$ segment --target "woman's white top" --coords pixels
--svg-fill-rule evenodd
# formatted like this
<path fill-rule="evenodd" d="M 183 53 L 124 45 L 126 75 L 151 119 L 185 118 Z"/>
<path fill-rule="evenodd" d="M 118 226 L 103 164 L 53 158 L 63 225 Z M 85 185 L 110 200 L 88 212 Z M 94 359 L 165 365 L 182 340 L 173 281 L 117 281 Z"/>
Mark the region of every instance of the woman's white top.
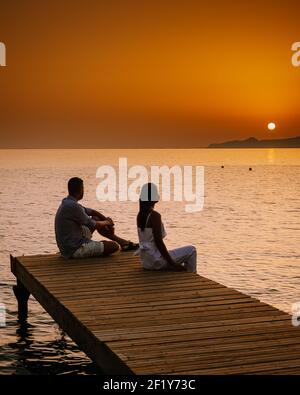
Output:
<path fill-rule="evenodd" d="M 151 213 L 150 211 L 147 218 L 144 230 L 138 227 L 139 248 L 136 253 L 140 255 L 143 267 L 149 270 L 158 270 L 165 266 L 165 261 L 157 247 L 154 240 L 153 232 L 152 228 L 146 227 Z M 162 238 L 166 237 L 166 233 L 162 222 Z"/>

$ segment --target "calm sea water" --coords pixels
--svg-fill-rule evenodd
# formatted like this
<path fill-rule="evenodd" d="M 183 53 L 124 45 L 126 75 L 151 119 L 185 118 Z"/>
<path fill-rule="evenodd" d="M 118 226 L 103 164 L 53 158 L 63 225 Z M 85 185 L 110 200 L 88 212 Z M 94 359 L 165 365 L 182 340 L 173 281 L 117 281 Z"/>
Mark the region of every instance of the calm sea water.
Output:
<path fill-rule="evenodd" d="M 128 165 L 203 165 L 205 169 L 205 202 L 203 211 L 192 214 L 185 213 L 184 203 L 172 202 L 161 202 L 157 207 L 163 217 L 168 235 L 166 240 L 167 246 L 171 248 L 186 244 L 195 244 L 198 250 L 198 272 L 202 275 L 239 290 L 290 313 L 292 303 L 300 301 L 300 252 L 299 248 L 300 232 L 300 150 L 273 149 L 215 150 L 196 149 L 192 150 L 0 150 L 0 208 L 1 212 L 0 233 L 0 303 L 6 304 L 7 326 L 0 328 L 0 374 L 95 374 L 99 373 L 94 365 L 58 327 L 32 297 L 29 303 L 29 318 L 27 327 L 18 327 L 16 303 L 12 290 L 16 278 L 10 273 L 9 254 L 18 255 L 57 252 L 53 228 L 54 215 L 61 200 L 66 194 L 66 181 L 73 176 L 79 176 L 85 180 L 85 196 L 83 202 L 86 206 L 100 210 L 114 218 L 118 232 L 136 240 L 135 218 L 138 204 L 130 202 L 97 202 L 95 191 L 99 181 L 96 177 L 96 169 L 102 165 L 118 165 L 119 157 L 128 157 Z"/>

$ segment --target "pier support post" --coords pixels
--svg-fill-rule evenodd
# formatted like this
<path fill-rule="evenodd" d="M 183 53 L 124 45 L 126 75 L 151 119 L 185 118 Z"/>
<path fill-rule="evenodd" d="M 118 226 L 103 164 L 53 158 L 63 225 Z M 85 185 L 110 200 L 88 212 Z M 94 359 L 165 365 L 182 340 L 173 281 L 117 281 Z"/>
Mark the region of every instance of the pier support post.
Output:
<path fill-rule="evenodd" d="M 30 293 L 23 285 L 20 281 L 21 280 L 17 280 L 17 285 L 13 286 L 13 291 L 16 297 L 18 304 L 18 318 L 20 323 L 22 323 L 26 322 L 28 314 L 28 301 L 30 294 Z"/>

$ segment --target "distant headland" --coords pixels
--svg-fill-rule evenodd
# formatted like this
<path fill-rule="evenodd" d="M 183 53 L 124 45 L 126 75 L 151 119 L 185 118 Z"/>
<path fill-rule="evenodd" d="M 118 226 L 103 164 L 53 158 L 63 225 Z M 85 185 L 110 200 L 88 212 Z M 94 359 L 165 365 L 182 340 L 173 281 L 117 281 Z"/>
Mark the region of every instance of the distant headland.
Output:
<path fill-rule="evenodd" d="M 251 137 L 245 140 L 235 140 L 219 143 L 210 144 L 207 148 L 300 148 L 300 136 L 291 138 L 283 139 L 261 140 Z"/>

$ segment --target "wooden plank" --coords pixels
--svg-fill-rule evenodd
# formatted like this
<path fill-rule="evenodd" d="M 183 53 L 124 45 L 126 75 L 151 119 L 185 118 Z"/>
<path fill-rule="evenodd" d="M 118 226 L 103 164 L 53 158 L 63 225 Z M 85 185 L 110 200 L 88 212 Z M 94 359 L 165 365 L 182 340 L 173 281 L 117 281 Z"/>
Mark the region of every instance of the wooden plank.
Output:
<path fill-rule="evenodd" d="M 95 318 L 84 316 L 77 314 L 80 319 L 84 324 L 90 328 L 94 328 L 105 331 L 107 329 L 111 328 L 115 330 L 121 328 L 127 330 L 133 327 L 138 330 L 140 330 L 143 328 L 147 329 L 149 324 L 162 327 L 171 324 L 175 322 L 176 318 L 170 317 L 163 317 L 134 318 L 130 319 L 130 323 L 127 318 L 121 319 L 116 318 L 114 319 L 105 317 L 101 318 Z M 186 324 L 195 323 L 208 322 L 214 318 L 210 317 L 203 317 L 195 316 L 189 315 L 191 316 L 186 316 L 180 321 L 188 323 Z M 244 313 L 241 317 L 241 319 L 251 319 L 254 317 L 264 317 L 263 311 L 261 314 L 255 313 Z M 240 315 L 236 314 L 228 317 L 224 315 L 220 317 L 223 321 L 228 320 L 238 320 Z"/>
<path fill-rule="evenodd" d="M 253 310 L 245 309 L 234 312 L 228 311 L 221 311 L 208 313 L 204 312 L 201 314 L 195 314 L 195 311 L 186 312 L 186 311 L 176 314 L 172 310 L 157 314 L 157 312 L 155 311 L 142 314 L 132 313 L 116 314 L 112 315 L 108 312 L 101 312 L 100 314 L 82 313 L 81 311 L 75 310 L 79 317 L 86 322 L 88 322 L 101 325 L 105 323 L 120 323 L 121 325 L 128 323 L 128 325 L 142 323 L 146 326 L 150 323 L 158 322 L 163 323 L 166 321 L 179 322 L 191 322 L 198 321 L 196 322 L 204 321 L 206 322 L 218 320 L 228 320 L 249 318 L 274 316 L 274 314 L 280 315 L 280 312 L 275 312 L 271 309 L 257 307 Z"/>
<path fill-rule="evenodd" d="M 149 350 L 149 348 L 144 346 L 128 346 L 125 344 L 117 346 L 113 342 L 108 344 L 113 351 L 134 359 L 148 359 L 153 357 L 164 356 L 183 355 L 193 353 L 197 353 L 199 354 L 217 351 L 226 351 L 248 349 L 259 349 L 263 346 L 279 346 L 289 344 L 294 344 L 299 345 L 300 341 L 300 334 L 293 336 L 289 333 L 288 337 L 284 331 L 279 333 L 244 336 L 238 336 L 226 338 L 201 339 L 199 340 L 184 340 L 172 344 L 171 348 L 169 344 L 162 343 L 157 345 Z"/>
<path fill-rule="evenodd" d="M 239 363 L 238 365 L 220 367 L 218 368 L 211 368 L 191 369 L 187 369 L 180 372 L 180 374 L 184 375 L 188 374 L 195 375 L 209 375 L 242 374 L 256 374 L 263 371 L 275 369 L 278 370 L 287 368 L 291 368 L 291 364 L 293 364 L 293 369 L 298 368 L 298 375 L 300 368 L 300 358 L 292 358 L 275 361 L 271 365 L 270 361 L 266 362 L 254 363 L 246 365 L 243 365 L 243 363 Z M 178 374 L 178 371 L 173 371 L 168 374 Z M 144 373 L 138 372 L 139 375 Z"/>
<path fill-rule="evenodd" d="M 242 295 L 237 298 L 230 295 L 222 295 L 212 296 L 197 298 L 183 298 L 174 300 L 170 299 L 163 300 L 157 299 L 150 301 L 135 301 L 125 300 L 121 296 L 120 298 L 116 297 L 109 299 L 105 299 L 105 306 L 110 305 L 110 308 L 130 307 L 137 306 L 147 306 L 155 308 L 158 306 L 175 305 L 185 305 L 186 303 L 197 304 L 204 306 L 215 306 L 223 304 L 226 305 L 232 305 L 236 303 L 253 303 L 258 301 L 245 295 Z M 71 300 L 65 301 L 65 304 L 71 306 L 86 306 L 97 305 L 92 297 L 88 300 L 80 301 L 73 301 Z"/>
<path fill-rule="evenodd" d="M 199 290 L 199 286 L 196 285 L 189 288 L 183 289 L 178 290 L 178 285 L 164 288 L 146 288 L 143 290 L 142 288 L 128 289 L 121 287 L 117 289 L 105 288 L 89 288 L 81 290 L 82 289 L 74 288 L 71 290 L 64 290 L 54 289 L 53 291 L 58 297 L 63 298 L 67 298 L 71 296 L 74 300 L 78 298 L 82 300 L 90 296 L 93 298 L 98 296 L 103 297 L 108 297 L 112 295 L 122 295 L 125 297 L 130 297 L 132 296 L 139 297 L 140 294 L 142 298 L 146 298 L 146 299 L 160 295 L 164 298 L 171 296 L 171 297 L 190 294 L 196 295 L 201 297 L 202 296 L 220 294 L 230 294 L 234 296 L 238 296 L 235 292 L 221 288 L 206 288 Z"/>
<path fill-rule="evenodd" d="M 132 328 L 129 334 L 127 329 L 101 330 L 101 338 L 106 341 L 145 338 L 154 338 L 167 331 L 168 336 L 177 335 L 180 330 L 182 334 L 196 332 L 201 328 L 216 328 L 221 327 L 227 329 L 233 329 L 241 327 L 243 324 L 249 327 L 254 326 L 260 323 L 274 322 L 278 321 L 285 324 L 288 322 L 290 323 L 290 318 L 283 314 L 281 315 L 272 315 L 264 317 L 247 318 L 223 320 L 218 320 L 190 323 L 176 323 L 169 325 L 148 326 L 144 328 Z"/>
<path fill-rule="evenodd" d="M 130 288 L 143 287 L 147 288 L 152 287 L 157 287 L 175 285 L 178 287 L 179 282 L 182 288 L 194 285 L 201 286 L 201 289 L 206 288 L 221 288 L 222 285 L 210 282 L 198 281 L 192 281 L 187 277 L 178 279 L 173 277 L 167 280 L 157 278 L 157 276 L 152 278 L 146 278 L 141 276 L 137 277 L 118 278 L 117 280 L 111 278 L 111 275 L 105 277 L 98 273 L 91 275 L 90 273 L 84 277 L 80 276 L 68 277 L 65 276 L 56 278 L 50 277 L 44 277 L 31 272 L 37 279 L 47 282 L 48 287 L 56 287 L 59 289 L 65 289 L 67 290 L 76 287 L 82 289 L 86 287 L 100 288 L 102 289 L 109 286 L 112 287 L 115 285 L 124 288 Z M 109 281 L 109 285 L 106 285 L 105 281 Z M 74 280 L 79 282 L 74 284 Z"/>
<path fill-rule="evenodd" d="M 296 336 L 296 329 L 285 322 L 266 323 L 256 324 L 255 326 L 245 325 L 240 325 L 233 328 L 211 327 L 201 329 L 201 331 L 197 330 L 190 330 L 182 336 L 182 334 L 175 334 L 169 337 L 168 332 L 166 332 L 154 338 L 149 338 L 125 339 L 127 340 L 122 339 L 107 341 L 107 344 L 120 347 L 127 346 L 133 347 L 134 346 L 155 347 L 159 344 L 168 344 L 172 347 L 179 342 L 186 341 L 202 340 L 203 339 L 232 338 L 242 336 L 246 339 L 255 334 L 258 335 L 264 334 L 267 330 L 267 334 L 276 333 L 287 333 Z M 101 331 L 97 332 L 95 329 L 94 334 L 101 337 Z"/>
<path fill-rule="evenodd" d="M 268 361 L 287 359 L 290 357 L 300 358 L 300 347 L 294 344 L 287 344 L 284 346 L 270 346 L 272 347 L 263 346 L 260 348 L 252 349 L 226 350 L 222 351 L 210 350 L 210 352 L 205 353 L 197 352 L 181 355 L 172 355 L 172 357 L 160 355 L 157 357 L 145 358 L 143 359 L 129 358 L 125 355 L 120 354 L 121 358 L 126 362 L 130 362 L 130 366 L 134 369 L 152 369 L 154 365 L 155 368 L 160 370 L 161 373 L 167 373 L 175 369 L 180 372 L 180 370 L 185 370 L 187 367 L 192 369 L 196 366 L 197 368 L 210 366 L 213 368 L 220 366 L 233 366 L 239 363 L 243 364 L 243 365 Z"/>
<path fill-rule="evenodd" d="M 206 368 L 203 364 L 202 368 L 199 361 L 199 368 L 186 364 L 185 366 L 167 367 L 160 368 L 153 366 L 148 368 L 146 367 L 134 367 L 136 374 L 148 375 L 155 369 L 158 374 L 168 374 L 185 375 L 187 374 L 196 375 L 233 374 L 241 374 L 250 373 L 252 374 L 261 370 L 271 369 L 294 366 L 295 367 L 299 367 L 300 360 L 299 355 L 287 357 L 273 356 L 265 356 L 265 358 L 258 362 L 256 362 L 257 358 L 256 356 L 249 357 L 245 360 L 241 359 L 237 359 L 234 361 L 221 361 L 216 366 L 206 361 Z M 281 358 L 278 361 L 277 358 Z"/>
<path fill-rule="evenodd" d="M 201 314 L 201 317 L 222 314 L 234 314 L 246 312 L 265 311 L 275 311 L 270 307 L 253 303 L 251 307 L 245 303 L 244 304 L 238 303 L 234 306 L 223 305 L 213 306 L 207 306 L 201 307 L 196 303 L 194 304 L 190 303 L 185 306 L 179 305 L 174 306 L 170 305 L 159 306 L 156 308 L 146 306 L 133 309 L 129 307 L 118 306 L 114 309 L 111 309 L 110 306 L 98 306 L 100 305 L 85 306 L 78 305 L 75 311 L 83 317 L 85 313 L 88 318 L 91 314 L 91 306 L 92 308 L 93 314 L 110 317 L 128 318 L 135 317 L 145 317 L 163 315 L 169 315 L 175 318 L 181 318 L 189 316 L 191 314 Z"/>
<path fill-rule="evenodd" d="M 288 375 L 299 375 L 299 367 L 291 368 L 286 368 L 278 367 L 277 369 L 271 368 L 268 370 L 262 370 L 262 371 L 247 373 L 243 373 L 246 375 Z"/>
<path fill-rule="evenodd" d="M 66 284 L 62 282 L 59 284 L 51 283 L 47 280 L 44 280 L 44 283 L 55 292 L 66 293 L 66 294 L 75 292 L 79 292 L 84 293 L 94 291 L 102 291 L 103 293 L 107 291 L 111 291 L 113 286 L 117 286 L 119 291 L 126 292 L 147 291 L 158 292 L 166 290 L 178 290 L 179 283 L 182 291 L 187 290 L 199 289 L 200 286 L 202 291 L 207 290 L 223 290 L 224 288 L 220 286 L 216 286 L 204 284 L 184 282 L 179 282 L 169 283 L 170 282 L 161 283 L 149 282 L 145 285 L 134 282 L 127 283 L 127 282 L 114 283 L 110 285 L 101 285 L 101 282 L 98 283 L 98 279 L 96 276 L 95 279 L 96 283 L 89 283 L 81 282 L 78 284 L 74 284 L 74 278 L 73 280 L 73 284 L 66 285 Z M 38 279 L 40 279 L 40 276 L 34 276 Z"/>
<path fill-rule="evenodd" d="M 143 374 L 186 374 L 250 373 L 273 372 L 278 375 L 282 371 L 300 372 L 300 344 L 300 331 L 291 325 L 291 317 L 279 310 L 237 291 L 195 274 L 180 272 L 159 272 L 143 270 L 137 257 L 128 252 L 112 257 L 67 261 L 56 255 L 40 255 L 21 257 L 12 260 L 12 271 L 29 290 L 49 313 L 80 347 L 89 356 L 107 373 Z"/>
<path fill-rule="evenodd" d="M 222 296 L 229 295 L 233 298 L 239 298 L 240 295 L 230 290 L 225 289 L 209 290 L 201 290 L 196 289 L 192 290 L 180 290 L 172 292 L 166 292 L 162 293 L 155 291 L 144 294 L 143 292 L 135 293 L 131 295 L 126 294 L 126 300 L 137 301 L 148 301 L 146 300 L 152 301 L 158 298 L 166 299 L 166 298 L 175 300 L 179 298 L 183 299 L 192 297 L 199 298 L 218 295 Z M 62 299 L 65 301 L 69 299 L 74 300 L 87 300 L 91 299 L 99 298 L 99 301 L 103 301 L 110 299 L 113 295 L 120 299 L 123 299 L 117 289 L 114 289 L 110 292 L 108 292 L 103 295 L 100 290 L 98 291 L 81 294 L 71 295 L 73 294 L 57 294 L 57 297 Z"/>
<path fill-rule="evenodd" d="M 202 278 L 192 273 L 173 271 L 161 271 L 157 277 L 157 271 L 149 271 L 138 268 L 132 265 L 125 271 L 121 271 L 119 266 L 108 268 L 102 265 L 87 267 L 84 266 L 80 267 L 69 265 L 65 265 L 63 264 L 61 268 L 45 269 L 38 267 L 28 268 L 30 272 L 38 276 L 51 278 L 51 276 L 56 275 L 55 279 L 59 279 L 58 274 L 68 276 L 72 275 L 76 278 L 82 278 L 87 277 L 92 274 L 100 274 L 104 278 L 108 278 L 112 281 L 116 280 L 119 281 L 126 278 L 138 278 L 147 281 L 152 278 L 159 282 L 168 279 L 179 279 L 187 278 L 191 281 L 199 281 L 218 285 L 220 285 L 211 280 Z"/>
<path fill-rule="evenodd" d="M 68 310 L 62 304 L 58 302 L 56 298 L 23 267 L 17 260 L 12 257 L 11 264 L 11 268 L 13 273 L 22 283 L 60 326 L 89 357 L 96 362 L 101 369 L 105 372 L 115 374 L 131 374 L 133 373 L 129 367 L 121 361 L 119 357 L 115 354 L 91 332 L 87 330 L 81 322 Z"/>

